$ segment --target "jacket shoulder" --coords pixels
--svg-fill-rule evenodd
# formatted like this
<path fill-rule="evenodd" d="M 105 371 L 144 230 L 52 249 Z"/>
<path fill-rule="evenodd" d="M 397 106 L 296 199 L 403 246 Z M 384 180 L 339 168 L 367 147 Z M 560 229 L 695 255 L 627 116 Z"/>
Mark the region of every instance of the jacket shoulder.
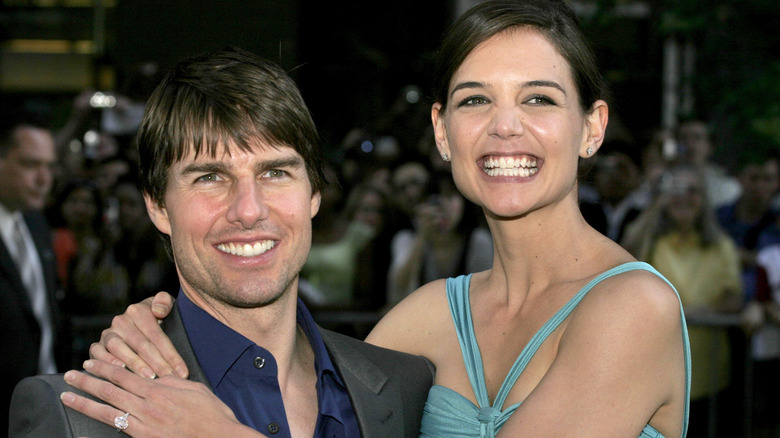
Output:
<path fill-rule="evenodd" d="M 9 436 L 16 438 L 67 438 L 87 436 L 94 438 L 107 437 L 116 438 L 116 430 L 109 426 L 88 417 L 63 405 L 60 399 L 60 394 L 66 390 L 87 396 L 84 393 L 66 384 L 62 373 L 52 375 L 42 375 L 25 378 L 17 385 L 13 393 L 9 415 L 10 422 Z"/>
<path fill-rule="evenodd" d="M 434 368 L 431 362 L 422 357 L 391 350 L 366 343 L 331 331 L 320 329 L 321 334 L 336 369 L 342 378 L 350 397 L 363 437 L 367 438 L 391 436 L 398 437 L 418 437 L 423 409 L 434 378 Z"/>

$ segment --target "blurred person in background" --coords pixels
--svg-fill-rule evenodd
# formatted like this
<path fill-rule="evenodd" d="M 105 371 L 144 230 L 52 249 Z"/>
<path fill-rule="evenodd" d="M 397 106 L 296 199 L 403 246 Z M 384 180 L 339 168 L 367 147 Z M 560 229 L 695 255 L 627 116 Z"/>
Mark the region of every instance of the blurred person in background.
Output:
<path fill-rule="evenodd" d="M 735 243 L 718 225 L 714 211 L 708 202 L 703 176 L 698 169 L 690 166 L 678 165 L 669 168 L 659 179 L 654 198 L 648 208 L 628 226 L 622 245 L 638 259 L 649 263 L 665 276 L 678 290 L 688 323 L 692 365 L 691 402 L 689 437 L 708 437 L 708 412 L 712 396 L 716 402 L 718 417 L 717 436 L 734 436 L 732 428 L 740 423 L 734 420 L 734 415 L 739 413 L 737 401 L 729 391 L 731 358 L 729 341 L 726 328 L 701 326 L 699 321 L 707 321 L 707 317 L 720 313 L 739 313 L 742 309 L 742 291 L 739 256 Z"/>
<path fill-rule="evenodd" d="M 412 206 L 414 208 L 413 227 L 398 231 L 393 237 L 391 245 L 392 258 L 388 274 L 387 305 L 393 306 L 419 287 L 434 280 L 487 270 L 491 267 L 493 259 L 493 245 L 490 232 L 479 223 L 479 212 L 475 205 L 465 199 L 453 184 L 451 174 L 447 172 L 440 172 L 432 176 L 431 184 L 422 201 Z"/>
<path fill-rule="evenodd" d="M 354 305 L 353 286 L 357 275 L 358 255 L 368 244 L 377 232 L 372 224 L 347 215 L 344 206 L 346 197 L 341 186 L 338 169 L 332 164 L 326 167 L 326 179 L 328 183 L 321 193 L 321 211 L 312 221 L 312 241 L 310 253 L 301 271 L 301 293 L 306 301 L 313 306 L 348 308 Z"/>
<path fill-rule="evenodd" d="M 581 195 L 580 208 L 586 221 L 597 230 L 618 243 L 621 239 L 626 225 L 636 218 L 648 203 L 648 193 L 642 185 L 642 176 L 640 164 L 640 149 L 634 143 L 622 140 L 611 140 L 604 143 L 595 159 L 595 164 L 592 169 L 593 175 L 593 185 L 595 189 L 595 196 L 589 199 Z"/>
<path fill-rule="evenodd" d="M 378 187 L 374 184 L 365 183 L 354 186 L 347 197 L 345 208 L 346 215 L 356 221 L 366 223 L 374 228 L 374 236 L 357 257 L 356 275 L 354 281 L 354 299 L 356 307 L 366 310 L 378 310 L 386 304 L 387 280 L 391 256 L 391 243 L 394 227 L 398 213 L 393 209 L 386 191 L 384 187 Z M 368 333 L 363 333 L 361 339 Z"/>
<path fill-rule="evenodd" d="M 178 281 L 175 266 L 167 252 L 162 238 L 148 216 L 142 194 L 135 177 L 128 175 L 118 180 L 111 191 L 116 204 L 115 240 L 113 244 L 116 262 L 126 271 L 129 284 L 128 298 L 133 302 L 152 296 L 160 290 L 178 290 Z"/>
<path fill-rule="evenodd" d="M 746 301 L 753 299 L 756 291 L 756 254 L 763 247 L 780 242 L 780 229 L 777 225 L 778 211 L 772 207 L 771 202 L 780 187 L 780 163 L 777 158 L 766 154 L 751 153 L 744 153 L 737 170 L 737 176 L 741 189 L 741 194 L 736 201 L 722 206 L 716 211 L 719 222 L 726 232 L 733 238 L 739 249 L 742 268 L 742 275 Z"/>
<path fill-rule="evenodd" d="M 704 121 L 693 119 L 682 122 L 675 130 L 676 150 L 672 152 L 678 162 L 691 165 L 699 169 L 703 175 L 710 205 L 716 208 L 736 200 L 740 193 L 739 183 L 732 177 L 717 163 L 713 161 L 714 147 L 712 140 L 712 134 L 709 127 Z"/>
<path fill-rule="evenodd" d="M 394 170 L 392 174 L 392 195 L 391 200 L 394 206 L 401 214 L 399 218 L 399 223 L 395 225 L 399 230 L 411 227 L 415 216 L 414 207 L 420 203 L 428 193 L 431 177 L 431 171 L 421 161 L 406 161 L 398 165 Z"/>
<path fill-rule="evenodd" d="M 60 291 L 57 280 L 56 265 L 50 229 L 43 213 L 53 182 L 52 170 L 56 161 L 53 135 L 48 127 L 37 115 L 25 114 L 17 108 L 4 108 L 0 115 L 0 301 L 0 349 L 3 353 L 3 369 L 0 387 L 0 431 L 8 431 L 8 412 L 13 388 L 22 378 L 40 373 L 56 373 L 58 365 L 67 366 L 69 357 L 68 346 L 58 296 Z"/>
<path fill-rule="evenodd" d="M 54 251 L 57 262 L 57 271 L 60 284 L 66 288 L 66 297 L 69 287 L 72 270 L 77 263 L 79 255 L 99 245 L 102 237 L 97 234 L 103 229 L 102 199 L 97 188 L 91 181 L 82 179 L 74 179 L 63 183 L 54 196 L 48 209 L 48 219 L 53 229 L 53 239 Z"/>
<path fill-rule="evenodd" d="M 753 333 L 751 347 L 753 371 L 752 394 L 752 422 L 753 438 L 772 438 L 780 436 L 780 418 L 777 414 L 780 403 L 780 243 L 767 246 L 758 251 L 756 258 L 757 268 L 757 292 L 751 303 L 760 309 L 765 323 Z"/>

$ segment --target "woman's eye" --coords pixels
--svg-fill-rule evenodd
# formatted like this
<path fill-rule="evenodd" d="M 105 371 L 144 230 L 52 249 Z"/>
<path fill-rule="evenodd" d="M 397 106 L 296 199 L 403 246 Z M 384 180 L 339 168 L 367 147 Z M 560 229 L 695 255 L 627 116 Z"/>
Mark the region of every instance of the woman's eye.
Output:
<path fill-rule="evenodd" d="M 537 105 L 541 106 L 544 105 L 555 105 L 555 102 L 551 99 L 549 97 L 540 95 L 536 95 L 529 98 L 526 102 L 533 105 Z"/>
<path fill-rule="evenodd" d="M 460 101 L 457 107 L 472 106 L 476 106 L 483 105 L 489 103 L 489 100 L 483 96 L 472 96 L 467 98 Z"/>

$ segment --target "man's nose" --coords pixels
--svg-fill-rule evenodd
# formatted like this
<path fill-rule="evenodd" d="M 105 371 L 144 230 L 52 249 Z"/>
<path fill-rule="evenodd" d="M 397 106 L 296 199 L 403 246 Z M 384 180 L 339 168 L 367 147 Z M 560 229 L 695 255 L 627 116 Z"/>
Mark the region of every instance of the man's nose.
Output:
<path fill-rule="evenodd" d="M 268 217 L 268 208 L 264 198 L 262 188 L 257 181 L 251 178 L 239 180 L 233 189 L 231 203 L 227 213 L 227 221 L 234 222 L 240 223 L 244 228 L 251 228 L 261 221 Z"/>
<path fill-rule="evenodd" d="M 39 186 L 43 187 L 47 187 L 47 188 L 51 186 L 53 181 L 53 172 L 51 168 L 46 165 L 41 165 L 43 166 L 38 166 L 36 174 L 36 180 Z"/>

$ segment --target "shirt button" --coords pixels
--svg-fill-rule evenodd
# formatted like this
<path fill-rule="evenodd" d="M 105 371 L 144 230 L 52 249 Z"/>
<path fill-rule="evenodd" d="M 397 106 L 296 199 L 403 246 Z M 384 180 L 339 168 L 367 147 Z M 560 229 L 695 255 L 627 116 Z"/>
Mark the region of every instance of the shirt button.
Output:
<path fill-rule="evenodd" d="M 264 367 L 265 363 L 265 359 L 262 357 L 256 357 L 254 360 L 254 365 L 257 369 L 261 369 Z"/>
<path fill-rule="evenodd" d="M 278 424 L 274 422 L 273 422 L 268 425 L 267 429 L 269 433 L 274 434 L 278 433 L 280 428 Z"/>

